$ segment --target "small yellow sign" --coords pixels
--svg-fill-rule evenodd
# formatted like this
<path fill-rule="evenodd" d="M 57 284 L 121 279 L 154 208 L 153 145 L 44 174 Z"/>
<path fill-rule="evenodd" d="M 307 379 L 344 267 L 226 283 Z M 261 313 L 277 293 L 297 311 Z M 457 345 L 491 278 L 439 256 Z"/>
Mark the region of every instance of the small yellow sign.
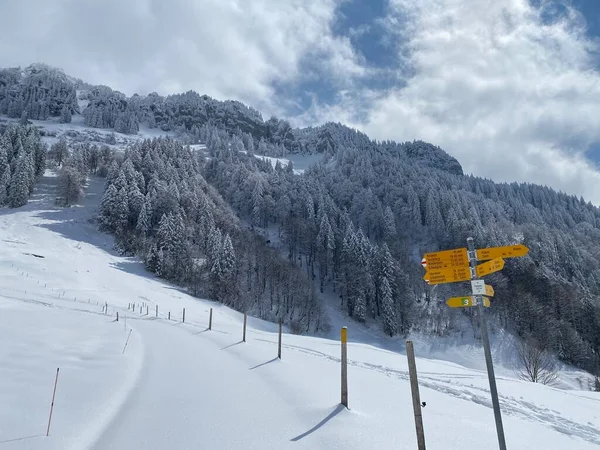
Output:
<path fill-rule="evenodd" d="M 489 297 L 493 297 L 495 294 L 494 288 L 490 285 L 487 285 L 486 283 L 485 287 L 486 293 L 485 295 Z"/>
<path fill-rule="evenodd" d="M 519 244 L 519 245 L 478 249 L 476 253 L 478 261 L 484 261 L 491 260 L 499 258 L 505 258 L 520 257 L 525 255 L 529 252 L 529 248 L 524 245 Z"/>
<path fill-rule="evenodd" d="M 501 258 L 497 258 L 482 264 L 481 264 L 476 267 L 476 273 L 478 277 L 483 277 L 492 273 L 498 272 L 504 268 L 504 260 Z"/>
<path fill-rule="evenodd" d="M 453 308 L 466 307 L 473 306 L 472 296 L 467 296 L 465 297 L 457 297 L 449 298 L 446 303 L 449 307 Z"/>
<path fill-rule="evenodd" d="M 454 308 L 468 307 L 475 306 L 473 302 L 473 298 L 470 296 L 466 296 L 464 297 L 454 297 L 447 300 L 446 303 L 449 307 Z M 491 305 L 490 300 L 486 297 L 482 297 L 483 307 L 490 307 Z"/>
<path fill-rule="evenodd" d="M 469 267 L 461 267 L 457 268 L 446 269 L 432 270 L 428 270 L 422 278 L 430 284 L 438 284 L 458 282 L 467 281 L 471 279 L 471 272 Z"/>

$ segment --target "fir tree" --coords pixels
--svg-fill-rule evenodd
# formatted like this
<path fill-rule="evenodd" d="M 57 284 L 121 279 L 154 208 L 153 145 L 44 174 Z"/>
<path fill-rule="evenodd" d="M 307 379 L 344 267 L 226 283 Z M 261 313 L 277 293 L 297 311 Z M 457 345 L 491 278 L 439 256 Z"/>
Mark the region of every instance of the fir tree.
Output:
<path fill-rule="evenodd" d="M 22 154 L 17 160 L 15 173 L 11 180 L 11 183 L 9 189 L 9 199 L 8 197 L 9 206 L 13 208 L 22 206 L 27 203 L 29 196 L 29 185 L 30 181 L 29 170 L 26 157 Z"/>
<path fill-rule="evenodd" d="M 395 313 L 395 309 L 392 290 L 388 279 L 384 275 L 380 282 L 380 290 L 382 310 L 383 326 L 384 332 L 390 336 L 394 336 L 397 332 L 397 321 Z"/>
<path fill-rule="evenodd" d="M 60 122 L 63 123 L 71 123 L 72 117 L 72 115 L 71 110 L 69 106 L 65 104 L 61 110 L 60 118 Z"/>

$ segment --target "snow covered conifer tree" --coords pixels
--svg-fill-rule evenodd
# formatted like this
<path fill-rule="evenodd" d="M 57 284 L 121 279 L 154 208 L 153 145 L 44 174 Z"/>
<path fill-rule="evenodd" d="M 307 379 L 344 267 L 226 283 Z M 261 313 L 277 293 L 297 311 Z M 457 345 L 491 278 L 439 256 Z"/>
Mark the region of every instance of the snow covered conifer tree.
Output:
<path fill-rule="evenodd" d="M 10 171 L 10 167 L 7 165 L 3 172 L 0 176 L 0 206 L 5 205 L 8 201 L 9 188 L 11 179 Z"/>
<path fill-rule="evenodd" d="M 393 293 L 387 277 L 382 277 L 380 284 L 380 289 L 382 312 L 384 332 L 390 336 L 397 334 L 397 326 L 393 296 Z"/>
<path fill-rule="evenodd" d="M 108 231 L 114 231 L 116 227 L 115 217 L 117 197 L 118 192 L 114 184 L 110 184 L 104 194 L 101 201 L 99 212 L 100 229 Z"/>
<path fill-rule="evenodd" d="M 141 208 L 137 221 L 136 228 L 138 232 L 142 233 L 144 237 L 149 234 L 151 225 L 150 226 L 151 220 L 151 211 L 149 211 L 148 201 L 144 201 Z"/>
<path fill-rule="evenodd" d="M 62 123 L 71 123 L 72 117 L 71 111 L 69 107 L 65 104 L 62 108 L 61 110 L 60 121 Z"/>
<path fill-rule="evenodd" d="M 29 196 L 29 170 L 26 157 L 23 154 L 17 161 L 15 173 L 9 188 L 9 205 L 14 208 L 22 206 L 27 203 Z"/>
<path fill-rule="evenodd" d="M 384 235 L 385 239 L 393 239 L 396 235 L 396 225 L 393 212 L 388 204 L 384 211 Z"/>

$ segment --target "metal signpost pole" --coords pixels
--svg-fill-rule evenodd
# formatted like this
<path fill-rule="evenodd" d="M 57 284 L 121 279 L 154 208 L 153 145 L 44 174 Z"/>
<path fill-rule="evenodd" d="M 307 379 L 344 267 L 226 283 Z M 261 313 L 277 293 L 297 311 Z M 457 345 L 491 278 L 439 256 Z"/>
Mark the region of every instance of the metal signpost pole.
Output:
<path fill-rule="evenodd" d="M 473 299 L 477 304 L 477 310 L 480 320 L 482 337 L 488 376 L 493 407 L 500 450 L 506 450 L 506 446 L 503 426 L 501 413 L 493 365 L 486 320 L 484 312 L 482 295 L 473 295 Z M 478 279 L 476 270 L 477 264 L 477 258 L 473 238 L 469 237 L 467 240 L 470 266 L 472 271 L 472 280 Z"/>

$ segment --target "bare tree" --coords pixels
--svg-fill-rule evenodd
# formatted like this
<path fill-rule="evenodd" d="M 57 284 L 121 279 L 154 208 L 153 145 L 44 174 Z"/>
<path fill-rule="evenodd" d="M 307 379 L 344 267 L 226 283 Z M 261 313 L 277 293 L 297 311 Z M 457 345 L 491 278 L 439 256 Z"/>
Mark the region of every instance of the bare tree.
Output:
<path fill-rule="evenodd" d="M 66 166 L 61 171 L 58 180 L 58 189 L 60 198 L 59 203 L 67 207 L 76 203 L 81 199 L 83 192 L 81 176 L 74 167 Z"/>
<path fill-rule="evenodd" d="M 516 345 L 516 352 L 515 373 L 523 380 L 530 381 L 536 383 L 541 383 L 545 385 L 552 384 L 558 379 L 558 369 L 554 359 L 547 351 L 543 349 L 533 340 L 527 340 Z"/>

